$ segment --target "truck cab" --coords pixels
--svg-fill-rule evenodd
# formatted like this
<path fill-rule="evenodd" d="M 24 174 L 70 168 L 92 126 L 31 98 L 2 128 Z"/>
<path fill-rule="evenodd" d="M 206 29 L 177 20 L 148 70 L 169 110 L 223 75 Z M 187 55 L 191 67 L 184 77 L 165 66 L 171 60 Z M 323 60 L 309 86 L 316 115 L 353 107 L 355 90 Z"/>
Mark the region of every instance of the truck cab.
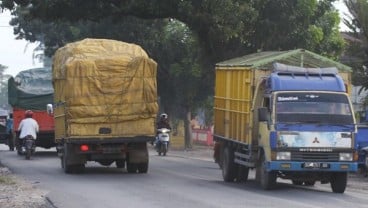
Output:
<path fill-rule="evenodd" d="M 269 180 L 264 184 L 266 188 L 270 188 L 278 177 L 292 180 L 293 184 L 302 185 L 313 185 L 316 181 L 331 182 L 331 186 L 334 192 L 343 192 L 346 186 L 347 172 L 357 171 L 356 154 L 355 148 L 356 144 L 355 140 L 356 126 L 352 106 L 343 81 L 337 73 L 337 69 L 318 69 L 309 70 L 305 68 L 287 66 L 276 63 L 270 76 L 262 80 L 256 96 L 260 96 L 259 103 L 254 103 L 254 108 L 260 116 L 254 120 L 254 125 L 259 127 L 253 134 L 258 138 L 259 155 L 263 155 L 264 169 L 266 176 Z"/>

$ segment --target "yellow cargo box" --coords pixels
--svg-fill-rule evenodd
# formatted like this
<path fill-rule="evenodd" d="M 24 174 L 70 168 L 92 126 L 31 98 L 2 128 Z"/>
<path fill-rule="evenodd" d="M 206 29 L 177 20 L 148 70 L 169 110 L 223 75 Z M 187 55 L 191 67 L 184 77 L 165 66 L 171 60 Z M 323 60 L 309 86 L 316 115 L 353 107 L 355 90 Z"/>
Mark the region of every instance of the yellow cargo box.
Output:
<path fill-rule="evenodd" d="M 53 70 L 55 134 L 56 140 L 71 138 L 75 139 L 98 138 L 96 139 L 125 138 L 139 136 L 155 136 L 155 121 L 158 110 L 157 97 L 157 85 L 156 81 L 157 65 L 155 61 L 148 57 L 147 53 L 138 45 L 113 40 L 101 39 L 84 39 L 84 40 L 68 44 L 56 51 L 53 62 Z"/>
<path fill-rule="evenodd" d="M 313 68 L 318 68 L 335 67 L 339 70 L 339 74 L 343 79 L 348 93 L 351 93 L 351 69 L 347 66 L 309 51 L 301 49 L 287 51 L 277 51 L 263 52 L 252 54 L 222 62 L 216 64 L 215 94 L 214 101 L 214 136 L 216 137 L 234 140 L 241 143 L 252 144 L 252 139 L 257 140 L 256 134 L 252 135 L 252 126 L 254 94 L 256 87 L 261 80 L 272 72 L 272 63 L 277 62 L 289 65 Z"/>

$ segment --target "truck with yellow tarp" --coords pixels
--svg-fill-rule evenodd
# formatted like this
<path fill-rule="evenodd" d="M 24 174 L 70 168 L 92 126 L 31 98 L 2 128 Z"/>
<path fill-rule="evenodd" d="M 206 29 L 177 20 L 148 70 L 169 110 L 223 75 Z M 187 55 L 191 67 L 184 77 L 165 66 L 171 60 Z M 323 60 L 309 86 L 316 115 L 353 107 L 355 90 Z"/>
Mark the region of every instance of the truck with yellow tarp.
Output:
<path fill-rule="evenodd" d="M 102 39 L 86 39 L 76 42 L 70 43 L 57 50 L 53 59 L 52 78 L 54 90 L 54 104 L 50 110 L 54 117 L 55 123 L 55 139 L 58 155 L 61 159 L 61 165 L 65 173 L 72 173 L 84 170 L 86 162 L 95 161 L 106 167 L 114 163 L 118 168 L 126 168 L 129 173 L 146 173 L 148 169 L 149 159 L 147 147 L 147 142 L 154 140 L 156 131 L 155 122 L 158 110 L 156 72 L 157 74 L 157 65 L 140 46 L 114 40 Z"/>
<path fill-rule="evenodd" d="M 357 171 L 357 148 L 356 136 L 357 128 L 353 110 L 349 95 L 351 87 L 350 67 L 303 49 L 286 51 L 265 51 L 221 62 L 216 65 L 216 71 L 214 107 L 214 120 L 215 160 L 221 167 L 224 181 L 247 181 L 249 169 L 256 169 L 256 178 L 264 189 L 272 189 L 276 187 L 277 178 L 290 179 L 294 185 L 312 186 L 318 181 L 322 183 L 330 183 L 333 192 L 344 193 L 347 183 L 348 173 Z"/>

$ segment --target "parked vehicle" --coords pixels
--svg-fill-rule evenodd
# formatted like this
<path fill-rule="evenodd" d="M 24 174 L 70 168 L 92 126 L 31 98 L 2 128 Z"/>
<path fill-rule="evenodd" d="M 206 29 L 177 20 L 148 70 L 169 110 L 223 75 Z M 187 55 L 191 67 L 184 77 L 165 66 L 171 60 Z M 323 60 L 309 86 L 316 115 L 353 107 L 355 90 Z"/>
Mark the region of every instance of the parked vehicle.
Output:
<path fill-rule="evenodd" d="M 155 148 L 159 155 L 167 156 L 166 155 L 167 153 L 169 148 L 170 138 L 170 134 L 169 136 L 170 130 L 170 129 L 164 128 L 162 128 L 157 130 L 158 133 L 157 138 L 157 140 L 155 146 Z"/>
<path fill-rule="evenodd" d="M 360 122 L 358 126 L 358 131 L 356 136 L 358 153 L 358 167 L 363 175 L 368 176 L 368 120 L 367 116 L 368 116 L 367 112 L 360 112 L 362 113 L 366 115 L 366 116 L 361 117 Z"/>
<path fill-rule="evenodd" d="M 350 68 L 314 53 L 301 49 L 289 51 L 262 52 L 222 62 L 216 65 L 216 81 L 214 107 L 214 120 L 215 160 L 221 167 L 224 181 L 247 181 L 249 169 L 256 169 L 256 178 L 264 189 L 275 189 L 277 178 L 290 179 L 295 185 L 312 185 L 317 181 L 324 183 L 330 183 L 333 192 L 344 193 L 347 183 L 347 173 L 357 171 L 357 156 L 355 135 L 356 131 L 355 118 L 348 92 L 350 85 Z M 275 62 L 289 63 L 288 65 Z"/>
<path fill-rule="evenodd" d="M 36 146 L 48 149 L 54 147 L 55 147 L 54 134 L 54 121 L 53 117 L 49 116 L 46 110 L 46 105 L 53 102 L 53 89 L 51 79 L 52 77 L 51 72 L 51 68 L 47 67 L 42 68 L 36 68 L 25 70 L 20 72 L 14 77 L 9 78 L 8 83 L 8 101 L 13 109 L 13 130 L 15 134 L 15 141 L 18 151 L 21 145 L 19 142 L 19 133 L 18 128 L 20 123 L 24 118 L 26 110 L 33 110 L 33 118 L 39 123 L 39 131 L 36 142 Z"/>
<path fill-rule="evenodd" d="M 119 169 L 125 167 L 129 173 L 146 173 L 148 169 L 149 159 L 147 147 L 147 142 L 154 141 L 156 132 L 155 122 L 158 111 L 156 73 L 157 65 L 155 61 L 149 58 L 145 51 L 138 45 L 113 40 L 101 39 L 86 39 L 81 41 L 70 43 L 56 51 L 53 62 L 54 106 L 53 114 L 55 121 L 55 138 L 57 145 L 57 151 L 61 161 L 61 165 L 65 173 L 83 172 L 87 161 L 95 161 L 105 166 L 110 166 L 114 161 Z"/>

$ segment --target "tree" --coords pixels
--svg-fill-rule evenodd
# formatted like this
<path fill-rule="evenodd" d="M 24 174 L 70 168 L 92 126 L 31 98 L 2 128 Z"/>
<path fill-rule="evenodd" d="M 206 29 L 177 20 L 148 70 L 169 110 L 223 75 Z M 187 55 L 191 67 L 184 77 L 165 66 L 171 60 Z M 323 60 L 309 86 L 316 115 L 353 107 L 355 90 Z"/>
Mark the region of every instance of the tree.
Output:
<path fill-rule="evenodd" d="M 163 102 L 165 107 L 175 106 L 174 112 L 182 112 L 181 117 L 187 121 L 191 111 L 209 97 L 213 95 L 214 71 L 214 64 L 227 59 L 248 54 L 260 50 L 287 50 L 297 48 L 305 48 L 337 59 L 343 48 L 343 42 L 338 32 L 338 15 L 331 4 L 332 0 L 263 0 L 255 1 L 233 0 L 91 0 L 56 0 L 52 1 L 26 0 L 2 0 L 0 6 L 12 10 L 19 19 L 14 21 L 15 32 L 19 37 L 32 41 L 36 39 L 40 40 L 44 43 L 47 54 L 52 55 L 55 50 L 68 42 L 88 37 L 110 38 L 135 43 L 142 45 L 159 64 L 158 80 L 159 84 L 159 91 L 162 100 L 171 102 Z"/>
<path fill-rule="evenodd" d="M 351 15 L 343 20 L 346 26 L 351 30 L 350 35 L 355 38 L 352 39 L 347 52 L 347 56 L 354 57 L 350 59 L 346 62 L 353 67 L 353 84 L 359 86 L 363 86 L 360 90 L 368 90 L 368 12 L 368 2 L 365 0 L 345 0 L 344 2 L 348 9 Z"/>
<path fill-rule="evenodd" d="M 9 108 L 8 99 L 8 93 L 7 82 L 10 77 L 10 75 L 4 74 L 7 67 L 1 64 L 0 65 L 0 108 L 8 109 Z"/>

